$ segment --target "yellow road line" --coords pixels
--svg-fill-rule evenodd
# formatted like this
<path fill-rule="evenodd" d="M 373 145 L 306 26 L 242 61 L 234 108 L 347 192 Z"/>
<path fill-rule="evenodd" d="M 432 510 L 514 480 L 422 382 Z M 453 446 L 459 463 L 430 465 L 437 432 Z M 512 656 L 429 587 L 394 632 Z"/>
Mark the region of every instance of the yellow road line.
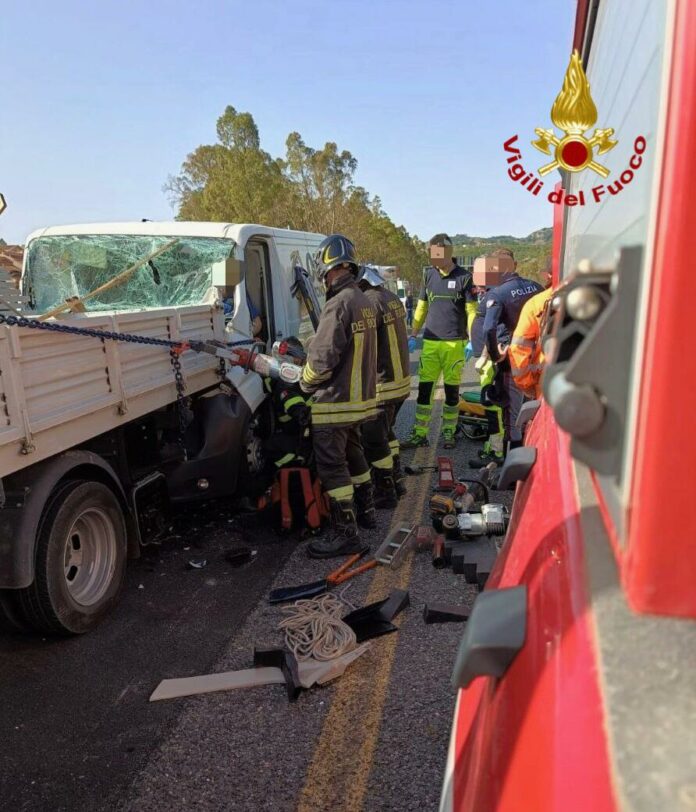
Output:
<path fill-rule="evenodd" d="M 340 680 L 322 727 L 298 802 L 297 812 L 361 812 L 378 739 L 385 702 L 398 641 L 396 633 L 376 640 L 371 652 L 360 658 Z M 382 599 L 394 588 L 406 589 L 410 581 L 413 559 L 412 551 L 398 570 L 380 567 L 375 571 L 365 603 L 370 603 Z M 408 495 L 401 500 L 394 514 L 390 530 L 402 524 L 420 523 L 430 484 L 430 476 L 412 480 Z M 437 440 L 442 412 L 438 409 L 438 416 L 431 423 L 431 446 L 415 450 L 414 464 L 433 465 L 437 454 Z M 443 400 L 441 390 L 436 399 Z"/>

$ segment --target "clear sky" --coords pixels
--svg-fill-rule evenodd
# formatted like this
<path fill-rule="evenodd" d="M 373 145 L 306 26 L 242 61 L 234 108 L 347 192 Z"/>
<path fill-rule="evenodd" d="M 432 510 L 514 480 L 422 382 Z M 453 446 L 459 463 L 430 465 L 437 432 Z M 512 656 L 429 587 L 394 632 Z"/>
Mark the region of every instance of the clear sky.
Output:
<path fill-rule="evenodd" d="M 439 230 L 485 236 L 506 233 L 520 236 L 551 223 L 551 204 L 534 197 L 507 178 L 502 142 L 518 132 L 525 162 L 533 170 L 545 159 L 529 145 L 535 126 L 549 126 L 550 107 L 560 87 L 570 51 L 576 0 L 344 0 L 340 2 L 313 0 L 168 0 L 4 0 L 0 14 L 2 73 L 0 119 L 0 188 L 9 204 L 0 221 L 0 238 L 21 243 L 32 229 L 61 223 L 139 219 L 172 219 L 174 212 L 161 187 L 194 147 L 215 141 L 215 121 L 227 104 L 254 114 L 264 148 L 275 156 L 283 154 L 286 135 L 296 129 L 312 147 L 334 140 L 358 159 L 357 181 L 380 198 L 391 219 L 424 238 Z"/>

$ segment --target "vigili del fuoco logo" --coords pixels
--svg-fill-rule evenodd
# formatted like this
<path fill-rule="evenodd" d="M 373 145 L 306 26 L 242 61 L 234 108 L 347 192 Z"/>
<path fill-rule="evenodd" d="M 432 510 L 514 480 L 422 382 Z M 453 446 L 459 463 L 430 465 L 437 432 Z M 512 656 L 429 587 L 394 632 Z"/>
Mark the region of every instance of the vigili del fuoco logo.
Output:
<path fill-rule="evenodd" d="M 516 145 L 519 136 L 514 135 L 504 143 L 504 150 L 510 154 L 507 160 L 509 177 L 537 197 L 544 185 L 542 178 L 555 169 L 571 173 L 590 170 L 605 179 L 609 177 L 611 171 L 597 159 L 612 150 L 618 144 L 613 127 L 596 128 L 589 138 L 584 135 L 597 123 L 598 113 L 591 95 L 590 88 L 578 51 L 574 50 L 563 81 L 563 85 L 551 108 L 551 121 L 564 135 L 559 138 L 553 129 L 535 128 L 536 140 L 531 142 L 532 146 L 554 159 L 538 168 L 537 173 L 527 171 L 521 163 L 522 153 Z M 633 180 L 635 172 L 642 165 L 642 156 L 646 148 L 646 140 L 642 135 L 634 139 L 633 152 L 628 166 L 617 179 L 607 184 L 599 184 L 591 189 L 591 201 L 600 202 L 605 195 L 616 196 Z M 567 193 L 564 188 L 548 193 L 549 202 L 573 206 L 586 204 L 585 192 L 581 189 L 577 195 Z"/>

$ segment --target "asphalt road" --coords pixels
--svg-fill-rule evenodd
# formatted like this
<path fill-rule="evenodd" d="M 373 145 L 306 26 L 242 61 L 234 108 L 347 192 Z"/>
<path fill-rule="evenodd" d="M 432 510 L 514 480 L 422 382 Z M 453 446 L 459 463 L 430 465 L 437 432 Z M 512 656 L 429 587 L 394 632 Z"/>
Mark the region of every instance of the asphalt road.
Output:
<path fill-rule="evenodd" d="M 357 606 L 384 597 L 396 586 L 410 590 L 411 606 L 400 618 L 400 632 L 374 640 L 371 649 L 335 683 L 303 693 L 296 703 L 289 704 L 282 685 L 152 703 L 147 698 L 161 679 L 251 667 L 253 643 L 282 643 L 277 627 L 281 611 L 265 602 L 269 588 L 320 579 L 332 566 L 309 560 L 297 540 L 281 539 L 251 516 L 236 516 L 228 505 L 216 503 L 176 517 L 169 540 L 131 565 L 122 602 L 113 616 L 92 634 L 72 640 L 0 636 L 0 809 L 16 810 L 240 810 L 426 810 L 437 809 L 455 698 L 449 680 L 462 624 L 424 625 L 422 614 L 424 602 L 445 601 L 471 605 L 478 592 L 450 570 L 434 570 L 427 555 L 411 555 L 400 570 L 379 569 L 352 581 L 344 596 Z M 428 521 L 426 506 L 433 477 L 409 477 L 409 493 L 394 514 L 380 511 L 380 528 L 365 535 L 375 549 L 393 523 Z M 241 542 L 258 551 L 254 561 L 236 569 L 223 559 L 226 550 Z M 496 552 L 492 541 L 472 545 L 472 552 L 487 570 Z M 452 455 L 461 476 L 476 446 L 462 442 Z M 413 399 L 400 414 L 399 435 L 406 436 L 413 418 Z M 428 462 L 441 452 L 434 446 L 414 452 L 417 461 Z M 187 568 L 189 558 L 206 558 L 208 565 L 199 571 Z M 435 442 L 440 410 L 437 403 L 431 437 Z"/>

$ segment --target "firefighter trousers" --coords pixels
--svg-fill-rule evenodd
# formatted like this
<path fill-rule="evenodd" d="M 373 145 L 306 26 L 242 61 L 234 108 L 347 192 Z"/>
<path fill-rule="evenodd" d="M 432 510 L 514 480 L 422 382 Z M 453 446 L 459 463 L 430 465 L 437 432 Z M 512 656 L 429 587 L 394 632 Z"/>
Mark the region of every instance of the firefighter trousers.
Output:
<path fill-rule="evenodd" d="M 397 415 L 406 398 L 400 398 L 379 403 L 378 415 L 371 420 L 365 422 L 362 426 L 362 440 L 366 459 L 373 467 L 389 470 L 393 469 L 393 458 L 398 455 L 400 450 L 399 443 L 394 431 L 394 427 Z"/>
<path fill-rule="evenodd" d="M 521 431 L 516 425 L 517 418 L 524 400 L 524 394 L 516 385 L 508 364 L 507 368 L 503 370 L 503 385 L 506 395 L 506 402 L 503 408 L 503 421 L 506 441 L 516 443 L 521 441 L 522 437 Z"/>
<path fill-rule="evenodd" d="M 318 475 L 324 489 L 331 498 L 339 500 L 349 500 L 353 498 L 354 488 L 371 481 L 370 468 L 363 451 L 361 440 L 361 423 L 356 423 L 346 426 L 321 425 L 312 427 L 312 436 L 314 455 Z"/>

